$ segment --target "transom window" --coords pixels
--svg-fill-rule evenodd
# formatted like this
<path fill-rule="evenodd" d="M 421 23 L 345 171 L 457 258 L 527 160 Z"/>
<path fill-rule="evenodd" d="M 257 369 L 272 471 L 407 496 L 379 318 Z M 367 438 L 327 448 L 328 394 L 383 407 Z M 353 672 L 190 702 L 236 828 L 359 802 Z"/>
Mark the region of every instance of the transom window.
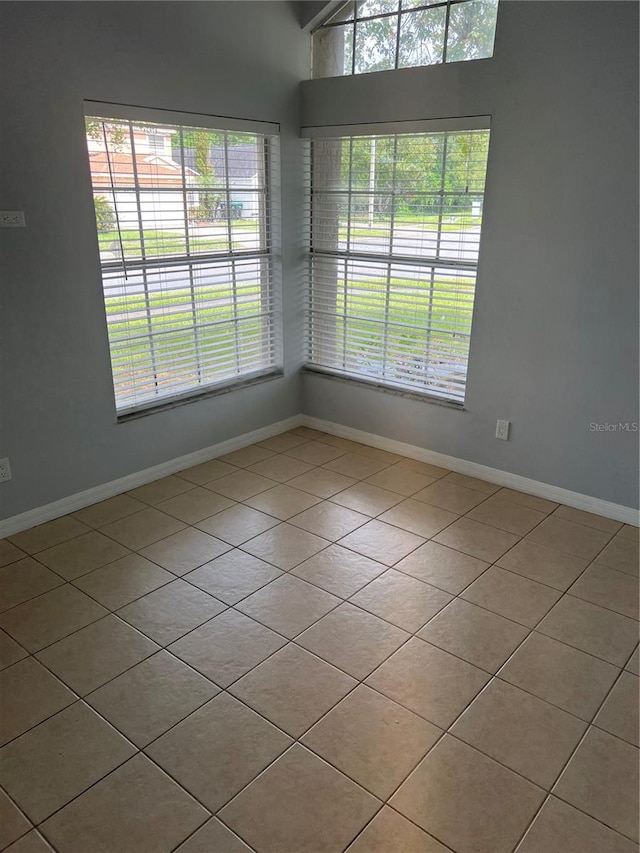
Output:
<path fill-rule="evenodd" d="M 261 132 L 244 129 L 247 123 L 217 128 L 218 120 L 195 116 L 187 123 L 174 114 L 145 111 L 139 118 L 136 109 L 88 105 L 86 129 L 116 406 L 120 415 L 274 372 L 280 363 L 279 313 L 277 309 L 275 216 L 271 189 L 278 166 L 276 125 L 269 125 Z"/>
<path fill-rule="evenodd" d="M 402 133 L 376 132 L 365 127 L 353 130 L 360 135 L 334 136 L 335 128 L 310 129 L 309 159 L 311 266 L 309 301 L 309 367 L 381 385 L 462 403 L 464 399 L 482 220 L 485 179 L 489 140 L 488 119 L 440 121 L 438 131 Z"/>
<path fill-rule="evenodd" d="M 313 77 L 324 77 L 345 75 L 487 58 L 493 56 L 498 0 L 404 0 L 362 0 L 346 4 L 313 34 Z"/>

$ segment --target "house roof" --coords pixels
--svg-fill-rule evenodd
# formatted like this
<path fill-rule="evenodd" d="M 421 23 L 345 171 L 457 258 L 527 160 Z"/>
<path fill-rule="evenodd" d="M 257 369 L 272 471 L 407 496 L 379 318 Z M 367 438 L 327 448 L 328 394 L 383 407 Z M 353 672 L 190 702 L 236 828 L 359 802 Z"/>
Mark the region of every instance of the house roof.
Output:
<path fill-rule="evenodd" d="M 134 168 L 134 162 L 131 152 L 111 152 L 108 157 L 105 151 L 89 152 L 90 167 L 94 185 L 110 186 L 112 177 L 117 187 L 135 187 Z M 183 182 L 182 165 L 170 158 L 155 154 L 136 154 L 135 168 L 140 186 L 154 187 L 160 185 L 166 187 L 170 186 L 181 187 Z M 194 171 L 187 166 L 187 180 L 195 175 Z"/>

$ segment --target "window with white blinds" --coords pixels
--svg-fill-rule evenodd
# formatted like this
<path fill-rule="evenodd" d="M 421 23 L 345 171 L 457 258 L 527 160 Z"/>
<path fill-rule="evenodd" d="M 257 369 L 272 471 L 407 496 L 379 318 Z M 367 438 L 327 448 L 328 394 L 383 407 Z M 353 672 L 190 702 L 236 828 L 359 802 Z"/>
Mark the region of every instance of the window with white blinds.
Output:
<path fill-rule="evenodd" d="M 479 119 L 477 128 L 458 129 L 467 122 L 453 120 L 440 125 L 453 128 L 428 132 L 372 133 L 370 128 L 356 129 L 352 135 L 335 135 L 336 129 L 308 129 L 308 179 L 310 190 L 310 281 L 308 312 L 310 329 L 308 363 L 311 368 L 460 403 L 464 401 L 480 237 L 489 136 L 488 121 Z"/>
<path fill-rule="evenodd" d="M 277 186 L 278 151 L 277 125 L 259 125 L 259 133 L 250 124 L 189 115 L 187 122 L 178 114 L 87 104 L 86 135 L 95 210 L 116 407 L 120 415 L 183 398 L 273 372 L 280 363 L 277 244 L 278 216 L 271 188 Z"/>

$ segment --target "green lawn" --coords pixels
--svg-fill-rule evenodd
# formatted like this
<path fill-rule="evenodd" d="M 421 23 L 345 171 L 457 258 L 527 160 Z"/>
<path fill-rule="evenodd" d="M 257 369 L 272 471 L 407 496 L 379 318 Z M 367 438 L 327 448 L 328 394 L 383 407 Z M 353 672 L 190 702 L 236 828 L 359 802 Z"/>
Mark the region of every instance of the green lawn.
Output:
<path fill-rule="evenodd" d="M 186 253 L 186 239 L 183 232 L 160 231 L 145 231 L 144 236 L 146 256 L 159 255 L 177 255 Z M 130 259 L 141 257 L 141 244 L 139 231 L 123 231 L 120 236 L 117 231 L 99 232 L 99 246 L 101 251 L 113 251 L 118 252 L 121 238 L 125 256 Z M 199 252 L 214 251 L 228 251 L 228 238 L 221 236 L 190 236 L 190 250 Z M 240 243 L 234 242 L 233 249 L 242 248 Z M 236 227 L 235 221 L 233 227 L 234 231 Z"/>
<path fill-rule="evenodd" d="M 389 237 L 389 223 L 374 219 L 374 225 L 370 228 L 367 220 L 352 220 L 349 232 L 352 238 L 375 237 Z M 430 231 L 437 231 L 438 225 L 438 216 L 423 217 L 403 214 L 396 217 L 394 224 L 396 229 L 405 228 L 415 230 L 421 226 Z M 442 232 L 465 231 L 481 226 L 481 218 L 477 217 L 463 216 L 465 217 L 444 217 L 441 228 Z M 347 233 L 347 222 L 340 223 L 339 238 L 346 241 Z"/>

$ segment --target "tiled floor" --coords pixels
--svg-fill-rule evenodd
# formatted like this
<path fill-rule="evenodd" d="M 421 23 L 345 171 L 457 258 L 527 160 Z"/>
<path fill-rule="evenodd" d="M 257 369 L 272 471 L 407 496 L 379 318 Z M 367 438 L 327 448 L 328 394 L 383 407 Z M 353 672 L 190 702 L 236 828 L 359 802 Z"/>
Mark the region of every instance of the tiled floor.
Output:
<path fill-rule="evenodd" d="M 638 529 L 301 427 L 0 542 L 0 787 L 0 848 L 15 853 L 242 853 L 445 853 L 631 853 L 638 850 Z"/>

